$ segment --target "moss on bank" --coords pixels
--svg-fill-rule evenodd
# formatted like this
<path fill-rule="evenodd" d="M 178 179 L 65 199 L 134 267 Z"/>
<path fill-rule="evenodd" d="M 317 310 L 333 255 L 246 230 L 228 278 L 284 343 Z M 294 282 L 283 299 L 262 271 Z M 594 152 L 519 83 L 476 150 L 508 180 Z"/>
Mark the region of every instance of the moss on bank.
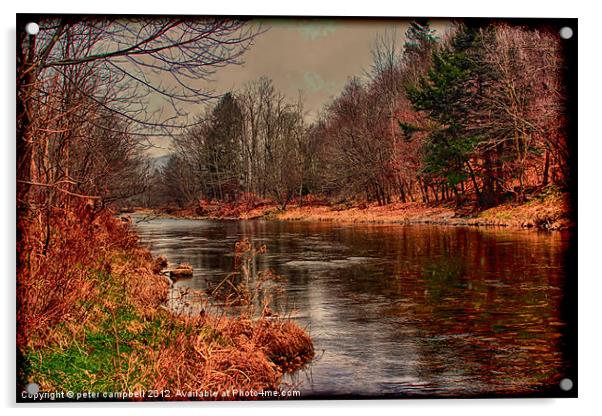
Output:
<path fill-rule="evenodd" d="M 283 372 L 299 368 L 313 357 L 313 345 L 308 335 L 292 321 L 263 318 L 253 319 L 248 315 L 235 317 L 215 316 L 203 313 L 196 316 L 176 315 L 165 307 L 169 288 L 164 277 L 155 273 L 153 259 L 148 251 L 139 247 L 136 236 L 124 224 L 107 214 L 94 216 L 84 211 L 76 211 L 63 216 L 53 215 L 50 227 L 52 237 L 45 252 L 42 244 L 45 227 L 32 221 L 27 226 L 28 233 L 18 248 L 19 259 L 18 282 L 18 335 L 17 346 L 19 358 L 17 399 L 22 400 L 21 392 L 27 383 L 38 383 L 42 392 L 62 391 L 83 392 L 142 392 L 142 399 L 185 399 L 188 392 L 205 391 L 215 394 L 208 399 L 235 398 L 224 394 L 235 389 L 240 391 L 278 389 Z M 159 397 L 148 396 L 150 390 L 166 392 Z"/>

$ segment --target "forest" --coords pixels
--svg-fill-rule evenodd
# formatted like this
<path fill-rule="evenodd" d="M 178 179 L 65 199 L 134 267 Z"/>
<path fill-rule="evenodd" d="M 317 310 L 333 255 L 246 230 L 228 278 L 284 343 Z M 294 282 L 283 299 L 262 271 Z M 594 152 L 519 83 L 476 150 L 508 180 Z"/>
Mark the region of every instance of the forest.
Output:
<path fill-rule="evenodd" d="M 432 204 L 449 203 L 456 207 L 470 206 L 474 210 L 486 209 L 508 201 L 521 203 L 550 185 L 565 190 L 569 182 L 569 149 L 566 138 L 566 94 L 563 84 L 564 70 L 560 40 L 554 32 L 499 23 L 479 27 L 457 22 L 446 34 L 437 34 L 424 19 L 412 22 L 404 36 L 390 30 L 375 39 L 372 50 L 373 63 L 367 74 L 349 79 L 342 92 L 324 107 L 317 120 L 309 122 L 305 116 L 302 98 L 290 99 L 278 91 L 270 79 L 263 77 L 245 86 L 242 90 L 227 93 L 197 116 L 196 125 L 174 139 L 174 151 L 165 165 L 154 170 L 148 178 L 148 188 L 136 202 L 140 205 L 184 208 L 204 200 L 231 203 L 250 198 L 269 198 L 284 210 L 291 201 L 301 202 L 309 195 L 333 203 L 388 205 L 393 201 Z"/>
<path fill-rule="evenodd" d="M 457 22 L 444 34 L 435 33 L 426 19 L 413 20 L 405 34 L 390 29 L 373 40 L 371 69 L 348 80 L 341 93 L 323 108 L 316 120 L 308 120 L 301 96 L 285 97 L 267 76 L 248 83 L 243 89 L 212 97 L 180 80 L 180 90 L 155 84 L 143 74 L 145 68 L 172 74 L 180 71 L 192 78 L 204 79 L 229 60 L 236 61 L 257 33 L 238 34 L 239 50 L 231 51 L 232 56 L 220 56 L 220 42 L 194 48 L 215 48 L 212 62 L 200 67 L 172 56 L 147 58 L 153 54 L 145 50 L 108 57 L 90 54 L 100 41 L 93 39 L 52 47 L 53 37 L 38 54 L 45 61 L 36 68 L 45 78 L 32 85 L 33 71 L 23 71 L 17 81 L 43 93 L 36 98 L 41 105 L 33 107 L 24 90 L 19 101 L 19 138 L 36 131 L 36 140 L 19 140 L 18 167 L 19 193 L 35 192 L 51 203 L 57 194 L 87 196 L 102 205 L 190 208 L 205 200 L 228 204 L 264 198 L 275 201 L 282 210 L 292 201 L 308 197 L 334 203 L 386 205 L 394 201 L 430 204 L 452 203 L 455 207 L 469 206 L 479 211 L 510 200 L 520 203 L 550 185 L 566 191 L 570 182 L 570 170 L 563 54 L 559 36 L 550 30 L 492 22 L 485 25 Z M 149 136 L 170 136 L 174 149 L 162 164 L 153 163 L 145 154 Z M 158 117 L 143 105 L 151 92 L 163 96 L 174 108 L 171 116 Z M 197 114 L 185 114 L 195 120 L 182 123 L 179 103 L 199 101 Z M 241 28 L 219 28 L 225 38 Z M 84 34 L 65 32 L 74 40 Z"/>

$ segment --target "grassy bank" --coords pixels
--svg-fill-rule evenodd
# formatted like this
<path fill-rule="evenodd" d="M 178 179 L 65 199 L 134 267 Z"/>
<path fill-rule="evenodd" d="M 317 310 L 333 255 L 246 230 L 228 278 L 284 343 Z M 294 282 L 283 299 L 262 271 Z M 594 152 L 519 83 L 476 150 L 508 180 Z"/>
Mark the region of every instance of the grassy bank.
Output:
<path fill-rule="evenodd" d="M 417 202 L 401 203 L 393 203 L 382 206 L 376 204 L 352 203 L 335 205 L 315 202 L 290 204 L 285 210 L 281 210 L 276 204 L 265 201 L 255 204 L 246 204 L 232 205 L 213 203 L 205 203 L 198 209 L 171 210 L 167 212 L 159 210 L 157 214 L 177 217 L 223 219 L 271 219 L 287 221 L 325 221 L 341 223 L 401 223 L 416 224 L 425 223 L 446 225 L 499 226 L 516 228 L 558 230 L 569 228 L 571 224 L 569 209 L 569 195 L 552 189 L 543 192 L 522 203 L 508 202 L 486 210 L 479 211 L 474 207 L 464 207 L 459 209 L 452 203 L 437 205 L 436 206 Z"/>
<path fill-rule="evenodd" d="M 554 193 L 541 195 L 521 204 L 513 203 L 507 203 L 482 211 L 458 211 L 453 205 L 435 206 L 430 206 L 420 203 L 395 203 L 383 206 L 371 205 L 364 205 L 360 207 L 340 208 L 327 206 L 311 207 L 295 207 L 282 211 L 270 213 L 272 217 L 280 220 L 297 221 L 301 220 L 361 223 L 426 223 L 447 225 L 500 226 L 519 228 L 530 228 L 554 230 L 566 229 L 570 226 L 568 197 L 566 194 Z"/>
<path fill-rule="evenodd" d="M 278 390 L 283 372 L 296 369 L 313 357 L 313 345 L 308 335 L 292 321 L 245 315 L 231 317 L 202 314 L 195 316 L 176 315 L 165 307 L 169 288 L 150 253 L 138 245 L 137 237 L 123 222 L 116 220 L 108 213 L 93 215 L 84 206 L 74 211 L 52 213 L 48 228 L 35 221 L 26 224 L 26 235 L 19 248 L 17 353 L 19 357 L 17 394 L 19 400 L 24 386 L 36 382 L 42 392 L 65 391 L 98 393 L 137 392 L 141 395 L 131 399 L 187 399 L 191 392 L 209 392 L 216 395 L 208 399 L 234 399 L 232 391 Z M 108 399 L 112 397 L 98 396 L 91 399 Z M 162 392 L 153 398 L 153 391 Z"/>

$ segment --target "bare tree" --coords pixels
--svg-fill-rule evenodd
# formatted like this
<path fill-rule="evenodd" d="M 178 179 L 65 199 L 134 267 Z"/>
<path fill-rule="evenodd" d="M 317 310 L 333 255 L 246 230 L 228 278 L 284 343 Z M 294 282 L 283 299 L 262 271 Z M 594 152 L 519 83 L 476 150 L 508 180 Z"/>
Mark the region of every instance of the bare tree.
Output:
<path fill-rule="evenodd" d="M 543 186 L 548 184 L 550 167 L 555 166 L 560 172 L 555 177 L 567 177 L 568 148 L 563 134 L 564 116 L 564 93 L 561 82 L 562 61 L 558 36 L 543 31 L 505 25 L 495 27 L 494 38 L 484 44 L 483 64 L 490 65 L 495 71 L 495 82 L 484 91 L 486 107 L 475 110 L 474 118 L 479 121 L 479 127 L 487 129 L 489 139 L 482 145 L 486 148 L 494 148 L 498 153 L 498 159 L 502 159 L 502 153 L 506 154 L 506 170 L 499 162 L 495 179 L 504 190 L 514 192 L 513 180 L 517 181 L 519 198 L 523 198 L 528 176 L 539 176 Z M 506 177 L 502 177 L 502 169 L 506 172 Z"/>
<path fill-rule="evenodd" d="M 359 79 L 355 78 L 350 80 L 339 97 L 328 107 L 326 125 L 329 142 L 328 150 L 330 159 L 331 184 L 351 196 L 365 195 L 369 200 L 376 199 L 380 205 L 390 202 L 391 188 L 390 164 L 392 157 L 393 141 L 391 140 L 390 115 L 387 97 L 380 95 L 378 91 L 370 90 L 371 84 L 365 86 Z"/>
<path fill-rule="evenodd" d="M 243 129 L 241 151 L 241 156 L 243 169 L 243 186 L 245 191 L 261 195 L 269 194 L 285 206 L 301 186 L 301 169 L 299 165 L 299 145 L 305 141 L 303 108 L 300 101 L 295 105 L 287 101 L 286 97 L 275 89 L 271 80 L 264 77 L 248 84 L 241 93 L 237 95 L 243 114 Z"/>
<path fill-rule="evenodd" d="M 27 195 L 31 186 L 37 185 L 72 193 L 70 187 L 74 180 L 65 169 L 59 169 L 61 176 L 53 178 L 41 178 L 37 173 L 36 159 L 45 158 L 47 147 L 66 148 L 77 125 L 90 124 L 111 130 L 107 125 L 98 124 L 83 107 L 92 106 L 119 117 L 124 123 L 128 123 L 128 133 L 139 139 L 174 134 L 174 130 L 192 124 L 182 107 L 183 103 L 203 102 L 214 95 L 203 88 L 201 81 L 212 75 L 217 68 L 238 62 L 258 31 L 241 20 L 218 18 L 160 18 L 156 17 L 120 19 L 101 17 L 59 16 L 42 16 L 39 21 L 40 31 L 37 36 L 29 36 L 20 28 L 17 43 L 17 141 L 18 203 L 21 208 L 28 208 Z M 50 119 L 63 119 L 59 129 L 48 129 L 44 123 Z"/>

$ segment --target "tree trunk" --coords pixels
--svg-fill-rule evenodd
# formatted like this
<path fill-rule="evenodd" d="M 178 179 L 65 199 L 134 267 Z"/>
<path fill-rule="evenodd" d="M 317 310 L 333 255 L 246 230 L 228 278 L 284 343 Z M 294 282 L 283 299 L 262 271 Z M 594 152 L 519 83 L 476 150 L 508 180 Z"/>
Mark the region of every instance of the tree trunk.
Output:
<path fill-rule="evenodd" d="M 31 181 L 32 148 L 31 131 L 32 120 L 31 119 L 31 110 L 29 103 L 31 100 L 30 94 L 36 79 L 35 69 L 28 68 L 29 64 L 34 60 L 35 46 L 35 36 L 28 36 L 28 51 L 23 51 L 23 38 L 18 40 L 17 47 L 18 70 L 17 77 L 17 102 L 16 106 L 17 116 L 17 169 L 16 176 L 21 181 L 17 183 L 17 209 L 21 211 L 27 209 L 27 195 L 31 185 L 26 182 Z M 21 78 L 19 76 L 20 72 L 27 70 L 29 69 L 29 72 Z"/>
<path fill-rule="evenodd" d="M 484 172 L 482 194 L 482 207 L 490 207 L 496 204 L 496 200 L 494 174 L 494 163 L 492 160 L 492 151 L 486 151 L 484 157 Z"/>
<path fill-rule="evenodd" d="M 466 164 L 469 170 L 470 177 L 474 187 L 477 198 L 477 202 L 481 207 L 482 205 L 482 198 L 474 172 L 471 165 L 469 161 L 466 161 Z"/>
<path fill-rule="evenodd" d="M 542 186 L 544 187 L 548 185 L 549 177 L 550 158 L 550 154 L 548 150 L 546 150 L 545 155 L 545 161 L 543 173 Z"/>
<path fill-rule="evenodd" d="M 404 189 L 404 184 L 403 180 L 400 179 L 399 191 L 400 195 L 401 202 L 405 203 L 406 201 L 406 195 Z"/>

